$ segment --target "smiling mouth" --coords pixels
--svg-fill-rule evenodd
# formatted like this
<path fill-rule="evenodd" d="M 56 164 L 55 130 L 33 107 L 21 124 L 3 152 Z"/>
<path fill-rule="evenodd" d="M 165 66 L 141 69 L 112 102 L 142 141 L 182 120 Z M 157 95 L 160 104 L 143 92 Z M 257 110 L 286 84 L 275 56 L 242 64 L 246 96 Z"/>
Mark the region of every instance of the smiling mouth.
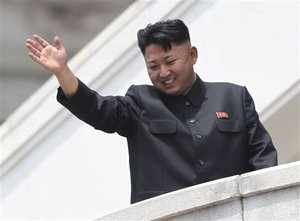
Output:
<path fill-rule="evenodd" d="M 163 84 L 167 86 L 168 85 L 172 84 L 175 80 L 175 78 L 171 78 L 173 79 L 170 79 L 162 81 Z"/>

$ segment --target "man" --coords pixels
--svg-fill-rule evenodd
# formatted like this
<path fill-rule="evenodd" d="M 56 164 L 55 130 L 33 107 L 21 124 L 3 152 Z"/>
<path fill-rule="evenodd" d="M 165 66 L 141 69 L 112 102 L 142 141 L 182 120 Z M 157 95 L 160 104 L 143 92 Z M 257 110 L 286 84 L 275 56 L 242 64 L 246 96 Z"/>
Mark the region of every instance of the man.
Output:
<path fill-rule="evenodd" d="M 129 153 L 132 191 L 131 196 L 132 203 L 190 186 L 217 179 L 277 165 L 277 154 L 270 137 L 259 120 L 253 101 L 246 88 L 228 83 L 211 83 L 203 82 L 195 72 L 193 66 L 197 60 L 197 48 L 191 45 L 188 27 L 180 20 L 176 19 L 156 23 L 138 31 L 138 44 L 144 56 L 149 76 L 154 86 L 145 85 L 131 86 L 125 96 L 102 96 L 88 88 L 84 83 L 77 79 L 67 65 L 67 56 L 66 51 L 58 37 L 54 38 L 55 48 L 39 36 L 34 35 L 35 40 L 27 39 L 26 46 L 30 49 L 29 56 L 56 76 L 60 84 L 57 97 L 58 101 L 79 118 L 97 129 L 110 133 L 116 132 L 127 138 Z"/>

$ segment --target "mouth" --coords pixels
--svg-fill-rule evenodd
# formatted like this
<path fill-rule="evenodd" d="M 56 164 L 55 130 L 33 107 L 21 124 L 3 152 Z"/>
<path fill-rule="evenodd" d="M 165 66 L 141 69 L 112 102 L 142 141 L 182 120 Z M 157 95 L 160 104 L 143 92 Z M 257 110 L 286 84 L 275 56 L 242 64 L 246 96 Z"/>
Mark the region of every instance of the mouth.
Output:
<path fill-rule="evenodd" d="M 167 86 L 172 84 L 175 80 L 175 78 L 173 78 L 166 80 L 162 81 L 163 84 Z"/>

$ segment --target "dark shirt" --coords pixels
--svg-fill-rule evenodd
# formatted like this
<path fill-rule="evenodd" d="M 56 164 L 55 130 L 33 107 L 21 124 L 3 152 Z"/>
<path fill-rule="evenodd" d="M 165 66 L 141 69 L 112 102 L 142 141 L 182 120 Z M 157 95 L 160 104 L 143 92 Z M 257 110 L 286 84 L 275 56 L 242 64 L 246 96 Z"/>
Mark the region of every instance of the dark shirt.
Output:
<path fill-rule="evenodd" d="M 148 85 L 131 86 L 125 96 L 101 96 L 80 82 L 78 92 L 71 98 L 67 100 L 60 88 L 58 92 L 57 100 L 79 118 L 95 128 L 110 133 L 116 132 L 127 138 L 129 151 L 131 182 L 132 191 L 131 196 L 132 203 L 197 184 L 229 176 L 240 174 L 251 171 L 277 165 L 277 154 L 269 135 L 259 120 L 252 98 L 245 87 L 227 83 L 205 83 L 197 76 L 196 81 L 187 95 L 169 96 Z"/>

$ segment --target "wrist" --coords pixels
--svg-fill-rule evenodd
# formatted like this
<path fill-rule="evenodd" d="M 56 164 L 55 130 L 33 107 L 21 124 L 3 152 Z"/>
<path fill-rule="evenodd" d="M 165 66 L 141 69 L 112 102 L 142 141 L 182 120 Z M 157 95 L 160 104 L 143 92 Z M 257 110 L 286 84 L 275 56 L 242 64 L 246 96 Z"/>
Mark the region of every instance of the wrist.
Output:
<path fill-rule="evenodd" d="M 59 71 L 54 74 L 58 77 L 68 74 L 69 71 L 70 73 L 70 69 L 66 63 Z"/>

